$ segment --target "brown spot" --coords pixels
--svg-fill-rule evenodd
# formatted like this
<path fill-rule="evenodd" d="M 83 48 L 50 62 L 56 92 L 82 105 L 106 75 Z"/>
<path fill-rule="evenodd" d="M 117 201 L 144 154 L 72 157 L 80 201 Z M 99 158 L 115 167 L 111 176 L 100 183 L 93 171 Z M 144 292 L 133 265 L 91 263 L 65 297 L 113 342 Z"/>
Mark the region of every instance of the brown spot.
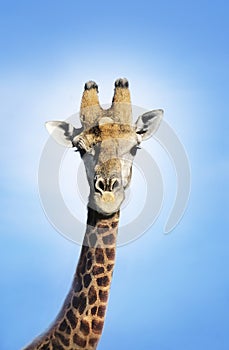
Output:
<path fill-rule="evenodd" d="M 60 325 L 59 326 L 59 331 L 64 332 L 67 334 L 70 334 L 71 333 L 71 329 L 69 325 L 67 323 L 65 319 L 64 319 Z"/>
<path fill-rule="evenodd" d="M 65 330 L 66 334 L 71 334 L 71 329 L 69 325 L 68 324 L 66 331 Z"/>
<path fill-rule="evenodd" d="M 103 321 L 99 321 L 94 319 L 93 321 L 92 319 L 92 328 L 93 332 L 97 334 L 101 334 L 103 327 L 104 322 Z"/>
<path fill-rule="evenodd" d="M 110 228 L 110 226 L 106 224 L 99 224 L 96 226 L 100 229 L 105 229 L 109 230 Z"/>
<path fill-rule="evenodd" d="M 95 315 L 97 311 L 97 307 L 96 306 L 91 309 L 91 314 L 94 315 Z"/>
<path fill-rule="evenodd" d="M 72 328 L 75 329 L 77 324 L 77 320 L 78 321 L 75 315 L 72 310 L 69 310 L 66 315 L 66 316 L 70 323 Z"/>
<path fill-rule="evenodd" d="M 95 247 L 97 240 L 97 235 L 94 233 L 92 233 L 89 238 L 90 247 Z"/>
<path fill-rule="evenodd" d="M 74 296 L 72 301 L 73 307 L 77 309 L 79 306 L 80 300 L 78 296 Z"/>
<path fill-rule="evenodd" d="M 96 290 L 94 286 L 91 286 L 89 290 L 88 296 L 88 300 L 90 305 L 94 304 L 97 299 L 97 295 Z"/>
<path fill-rule="evenodd" d="M 101 248 L 96 248 L 95 252 L 96 262 L 100 264 L 104 264 L 104 250 Z"/>
<path fill-rule="evenodd" d="M 83 274 L 87 271 L 85 271 L 86 267 L 86 264 L 87 260 L 85 255 L 82 259 L 82 260 L 79 266 L 79 270 L 82 275 L 85 275 Z M 83 253 L 82 251 L 81 255 Z"/>
<path fill-rule="evenodd" d="M 115 222 L 112 222 L 111 226 L 113 227 L 111 228 L 116 228 L 118 225 L 118 221 L 113 221 Z"/>
<path fill-rule="evenodd" d="M 86 307 L 86 298 L 83 292 L 80 296 L 80 300 L 79 307 L 78 309 L 80 314 L 82 315 Z"/>
<path fill-rule="evenodd" d="M 88 335 L 90 330 L 90 326 L 88 322 L 85 320 L 81 320 L 80 326 L 80 330 L 84 335 Z"/>
<path fill-rule="evenodd" d="M 46 344 L 45 344 L 40 348 L 38 349 L 43 350 L 50 350 L 49 343 L 48 343 Z"/>
<path fill-rule="evenodd" d="M 112 245 L 115 241 L 115 236 L 112 234 L 110 234 L 102 238 L 104 244 L 107 245 Z"/>
<path fill-rule="evenodd" d="M 81 293 L 79 297 L 78 296 L 74 296 L 72 303 L 73 303 L 73 307 L 77 309 L 78 309 L 78 310 L 81 315 L 84 311 L 86 307 L 86 298 L 84 293 Z"/>
<path fill-rule="evenodd" d="M 111 228 L 107 225 L 103 224 L 98 224 L 97 227 L 98 233 L 101 234 L 106 232 Z"/>
<path fill-rule="evenodd" d="M 86 344 L 86 340 L 82 338 L 77 334 L 74 334 L 73 339 L 74 344 L 75 344 L 83 348 L 85 348 Z"/>
<path fill-rule="evenodd" d="M 110 281 L 108 277 L 109 276 L 104 276 L 102 277 L 97 279 L 97 282 L 98 286 L 102 286 L 105 287 L 109 285 Z"/>
<path fill-rule="evenodd" d="M 91 278 L 90 274 L 86 274 L 83 279 L 84 279 L 84 285 L 86 289 L 90 284 L 92 279 Z"/>
<path fill-rule="evenodd" d="M 87 270 L 89 271 L 91 269 L 92 263 L 92 259 L 90 258 L 87 262 Z"/>
<path fill-rule="evenodd" d="M 103 317 L 105 316 L 106 308 L 106 306 L 102 305 L 100 306 L 99 307 L 97 313 L 98 316 L 102 318 Z"/>
<path fill-rule="evenodd" d="M 93 275 L 97 275 L 103 273 L 104 273 L 104 267 L 95 265 L 93 268 L 92 273 L 93 271 Z"/>
<path fill-rule="evenodd" d="M 108 259 L 110 260 L 114 260 L 115 256 L 115 249 L 113 248 L 106 248 L 106 254 Z"/>
<path fill-rule="evenodd" d="M 89 345 L 94 346 L 98 343 L 99 339 L 97 338 L 91 338 L 89 341 Z"/>
<path fill-rule="evenodd" d="M 107 271 L 111 271 L 113 269 L 114 265 L 115 264 L 108 264 L 107 267 Z"/>
<path fill-rule="evenodd" d="M 55 336 L 60 339 L 61 343 L 65 346 L 69 346 L 69 339 L 66 339 L 64 335 L 60 333 L 56 332 L 55 331 Z"/>
<path fill-rule="evenodd" d="M 55 340 L 52 340 L 52 348 L 56 350 L 65 350 L 63 346 L 59 344 L 60 343 Z"/>
<path fill-rule="evenodd" d="M 99 290 L 99 297 L 100 301 L 105 302 L 107 302 L 108 298 L 108 291 L 105 291 Z"/>
<path fill-rule="evenodd" d="M 59 330 L 62 332 L 64 332 L 67 328 L 68 325 L 67 324 L 66 320 L 64 319 L 59 326 Z"/>
<path fill-rule="evenodd" d="M 78 275 L 75 279 L 74 282 L 74 291 L 77 292 L 81 291 L 83 286 L 82 285 L 82 280 L 81 276 Z"/>

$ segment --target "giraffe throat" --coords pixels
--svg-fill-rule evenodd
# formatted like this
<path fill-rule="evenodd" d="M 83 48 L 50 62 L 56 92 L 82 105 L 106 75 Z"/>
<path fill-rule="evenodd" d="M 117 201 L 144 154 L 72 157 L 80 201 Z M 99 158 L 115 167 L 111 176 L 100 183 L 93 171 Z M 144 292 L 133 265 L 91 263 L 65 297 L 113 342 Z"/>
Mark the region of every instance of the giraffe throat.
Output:
<path fill-rule="evenodd" d="M 92 209 L 88 208 L 88 214 L 87 227 L 79 260 L 76 270 L 71 288 L 62 308 L 54 323 L 48 331 L 36 340 L 28 347 L 23 350 L 78 350 L 82 349 L 91 350 L 96 349 L 98 343 L 102 332 L 105 316 L 115 259 L 116 240 L 119 218 L 119 211 L 108 217 L 103 216 Z"/>

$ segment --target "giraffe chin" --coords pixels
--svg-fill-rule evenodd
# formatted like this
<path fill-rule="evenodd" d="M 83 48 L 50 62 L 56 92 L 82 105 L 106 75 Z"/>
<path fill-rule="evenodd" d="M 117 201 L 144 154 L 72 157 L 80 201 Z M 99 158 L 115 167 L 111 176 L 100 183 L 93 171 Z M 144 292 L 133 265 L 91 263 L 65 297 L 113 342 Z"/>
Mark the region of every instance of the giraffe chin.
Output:
<path fill-rule="evenodd" d="M 103 195 L 98 194 L 94 194 L 92 198 L 90 198 L 89 202 L 89 206 L 93 209 L 102 214 L 108 216 L 118 211 L 119 210 L 121 205 L 125 198 L 125 196 L 124 191 L 120 192 L 120 190 L 118 193 L 114 194 L 115 193 L 104 192 Z"/>

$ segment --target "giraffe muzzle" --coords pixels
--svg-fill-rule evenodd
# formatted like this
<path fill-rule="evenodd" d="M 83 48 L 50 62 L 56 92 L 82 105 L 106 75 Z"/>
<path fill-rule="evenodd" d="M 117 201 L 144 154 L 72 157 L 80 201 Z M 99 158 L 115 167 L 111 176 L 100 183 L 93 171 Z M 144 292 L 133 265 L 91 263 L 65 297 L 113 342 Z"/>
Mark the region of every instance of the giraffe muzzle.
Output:
<path fill-rule="evenodd" d="M 105 191 L 102 195 L 101 199 L 105 202 L 110 203 L 108 202 L 113 202 L 115 201 L 115 197 L 113 193 L 108 191 Z"/>
<path fill-rule="evenodd" d="M 114 196 L 112 192 L 120 186 L 120 183 L 118 179 L 116 178 L 111 178 L 105 179 L 102 177 L 97 178 L 94 185 L 96 191 L 101 193 L 102 197 L 106 192 L 105 198 L 111 197 L 109 196 L 112 195 Z"/>

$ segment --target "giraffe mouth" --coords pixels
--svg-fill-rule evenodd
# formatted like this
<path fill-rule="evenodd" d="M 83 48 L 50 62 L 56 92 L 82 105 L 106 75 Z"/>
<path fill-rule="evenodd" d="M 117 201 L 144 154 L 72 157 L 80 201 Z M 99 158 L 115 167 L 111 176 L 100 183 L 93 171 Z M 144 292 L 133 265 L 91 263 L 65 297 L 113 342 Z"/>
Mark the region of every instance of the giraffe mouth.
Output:
<path fill-rule="evenodd" d="M 116 193 L 106 191 L 102 194 L 96 192 L 92 194 L 89 198 L 89 206 L 93 209 L 105 215 L 109 215 L 114 213 L 118 211 L 120 209 L 121 205 L 125 198 L 124 190 L 123 190 Z"/>
<path fill-rule="evenodd" d="M 101 200 L 107 203 L 113 202 L 115 201 L 115 197 L 113 193 L 108 191 L 106 191 L 102 194 L 101 199 Z"/>

